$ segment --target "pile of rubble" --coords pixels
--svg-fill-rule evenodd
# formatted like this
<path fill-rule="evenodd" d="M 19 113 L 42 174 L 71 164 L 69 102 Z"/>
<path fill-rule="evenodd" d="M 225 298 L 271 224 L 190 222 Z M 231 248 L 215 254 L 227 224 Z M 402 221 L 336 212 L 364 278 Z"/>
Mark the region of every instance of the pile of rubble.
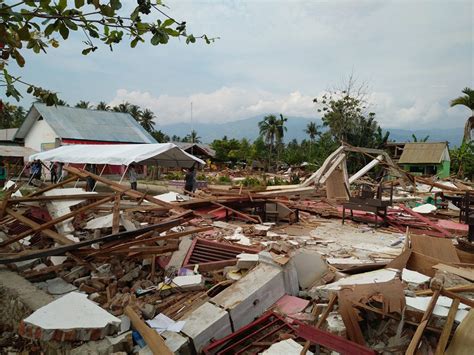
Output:
<path fill-rule="evenodd" d="M 359 183 L 364 174 L 349 182 L 344 177 L 345 157 L 341 149 L 302 185 L 273 187 L 258 192 L 242 188 L 207 188 L 189 197 L 172 192 L 155 196 L 129 189 L 115 182 L 80 169 L 67 167 L 68 178 L 58 184 L 43 187 L 23 198 L 15 185 L 8 189 L 0 207 L 0 264 L 6 265 L 0 271 L 0 307 L 3 317 L 1 345 L 11 351 L 57 351 L 109 353 L 114 352 L 168 354 L 202 353 L 207 354 L 289 354 L 331 352 L 346 354 L 405 353 L 467 354 L 474 344 L 470 331 L 474 323 L 474 250 L 464 237 L 469 233 L 468 224 L 458 222 L 459 211 L 469 211 L 468 197 L 471 187 L 466 184 L 455 185 L 407 176 L 398 177 L 398 182 L 378 184 L 365 180 L 370 187 L 344 192 L 344 186 Z M 110 192 L 95 193 L 65 186 L 81 179 L 95 179 Z M 351 221 L 343 225 L 346 212 L 350 211 Z M 469 212 L 460 217 L 467 222 Z"/>

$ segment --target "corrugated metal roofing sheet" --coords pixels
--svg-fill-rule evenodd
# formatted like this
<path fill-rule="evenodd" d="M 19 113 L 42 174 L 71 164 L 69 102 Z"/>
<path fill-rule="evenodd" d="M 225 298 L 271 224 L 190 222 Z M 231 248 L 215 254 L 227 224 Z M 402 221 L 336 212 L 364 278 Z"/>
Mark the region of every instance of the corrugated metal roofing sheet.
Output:
<path fill-rule="evenodd" d="M 117 142 L 138 143 L 157 143 L 155 139 L 128 113 L 121 113 L 109 111 L 103 111 L 75 108 L 63 106 L 49 106 L 39 103 L 34 103 L 33 106 L 57 134 L 62 138 L 85 140 Z"/>
<path fill-rule="evenodd" d="M 5 157 L 22 157 L 27 158 L 31 155 L 37 153 L 35 150 L 23 146 L 5 145 L 0 145 L 0 156 Z"/>
<path fill-rule="evenodd" d="M 13 139 L 18 129 L 16 128 L 8 128 L 6 129 L 0 129 L 0 141 L 13 141 Z"/>
<path fill-rule="evenodd" d="M 403 152 L 399 160 L 399 164 L 437 164 L 441 162 L 443 158 L 443 154 L 447 146 L 447 142 L 414 142 L 410 143 L 406 143 L 404 147 Z"/>

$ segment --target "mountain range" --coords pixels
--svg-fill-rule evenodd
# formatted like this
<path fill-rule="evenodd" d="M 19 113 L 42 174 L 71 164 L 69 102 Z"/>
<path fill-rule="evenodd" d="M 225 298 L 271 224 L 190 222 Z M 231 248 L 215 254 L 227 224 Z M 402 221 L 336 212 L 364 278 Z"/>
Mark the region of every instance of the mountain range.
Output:
<path fill-rule="evenodd" d="M 162 125 L 158 124 L 156 128 L 161 130 L 170 137 L 174 135 L 183 137 L 189 134 L 192 129 L 196 130 L 201 141 L 205 143 L 210 143 L 215 139 L 221 139 L 225 136 L 238 139 L 246 138 L 253 142 L 259 135 L 258 123 L 262 120 L 265 115 L 260 115 L 241 120 L 223 123 L 202 123 L 196 122 L 192 125 L 184 122 L 167 125 Z M 463 133 L 463 127 L 455 127 L 457 128 L 439 129 L 416 129 L 412 130 L 400 129 L 387 129 L 390 133 L 389 141 L 406 142 L 413 141 L 413 134 L 419 139 L 429 136 L 428 141 L 448 141 L 451 147 L 459 146 L 461 142 Z M 322 122 L 319 118 L 293 117 L 288 117 L 286 124 L 287 130 L 284 140 L 287 142 L 293 139 L 300 141 L 303 139 L 308 139 L 308 135 L 304 131 L 308 123 L 312 121 L 322 126 Z"/>

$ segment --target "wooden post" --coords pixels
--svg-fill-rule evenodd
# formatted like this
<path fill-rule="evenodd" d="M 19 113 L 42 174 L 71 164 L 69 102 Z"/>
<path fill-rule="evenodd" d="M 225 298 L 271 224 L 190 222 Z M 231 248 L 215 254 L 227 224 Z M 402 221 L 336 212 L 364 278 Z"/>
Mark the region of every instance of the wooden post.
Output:
<path fill-rule="evenodd" d="M 147 344 L 154 355 L 173 355 L 173 353 L 167 346 L 163 338 L 159 335 L 157 331 L 147 326 L 145 322 L 142 321 L 134 310 L 129 306 L 127 306 L 124 311 L 125 315 L 127 315 L 132 323 L 134 327 L 140 334 L 144 339 Z"/>
<path fill-rule="evenodd" d="M 115 234 L 119 232 L 120 228 L 120 206 L 121 194 L 117 192 L 116 191 L 115 198 L 113 209 L 112 231 L 112 234 Z"/>
<path fill-rule="evenodd" d="M 441 291 L 440 289 L 436 289 L 434 293 L 426 310 L 418 326 L 406 351 L 405 355 L 414 355 L 416 352 L 420 341 L 424 331 L 427 326 Z"/>
<path fill-rule="evenodd" d="M 435 354 L 436 355 L 444 355 L 445 351 L 451 332 L 460 301 L 458 298 L 455 298 L 452 303 L 441 335 L 439 339 Z"/>
<path fill-rule="evenodd" d="M 316 328 L 320 328 L 332 310 L 336 302 L 337 298 L 337 292 L 336 294 L 335 292 L 331 294 L 327 308 L 325 310 L 318 321 L 316 325 Z M 300 353 L 300 355 L 306 355 L 311 343 L 308 339 Z"/>

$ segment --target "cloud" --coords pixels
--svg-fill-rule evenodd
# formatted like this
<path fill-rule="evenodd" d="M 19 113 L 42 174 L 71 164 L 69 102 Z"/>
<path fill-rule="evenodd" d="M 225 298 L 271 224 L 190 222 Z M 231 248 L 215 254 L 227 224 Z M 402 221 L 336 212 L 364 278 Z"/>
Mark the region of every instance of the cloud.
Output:
<path fill-rule="evenodd" d="M 199 93 L 183 96 L 173 96 L 167 95 L 153 96 L 150 92 L 132 91 L 124 89 L 117 90 L 116 95 L 109 105 L 116 105 L 126 101 L 153 110 L 158 118 L 158 122 L 163 125 L 181 122 L 189 122 L 191 101 L 193 104 L 193 119 L 198 122 L 215 123 L 228 122 L 268 113 L 282 113 L 288 116 L 297 116 L 312 117 L 316 116 L 316 109 L 312 101 L 313 97 L 305 95 L 298 91 L 291 92 L 287 94 L 277 94 L 258 89 L 248 90 L 237 87 L 223 87 L 217 90 L 206 93 Z"/>

